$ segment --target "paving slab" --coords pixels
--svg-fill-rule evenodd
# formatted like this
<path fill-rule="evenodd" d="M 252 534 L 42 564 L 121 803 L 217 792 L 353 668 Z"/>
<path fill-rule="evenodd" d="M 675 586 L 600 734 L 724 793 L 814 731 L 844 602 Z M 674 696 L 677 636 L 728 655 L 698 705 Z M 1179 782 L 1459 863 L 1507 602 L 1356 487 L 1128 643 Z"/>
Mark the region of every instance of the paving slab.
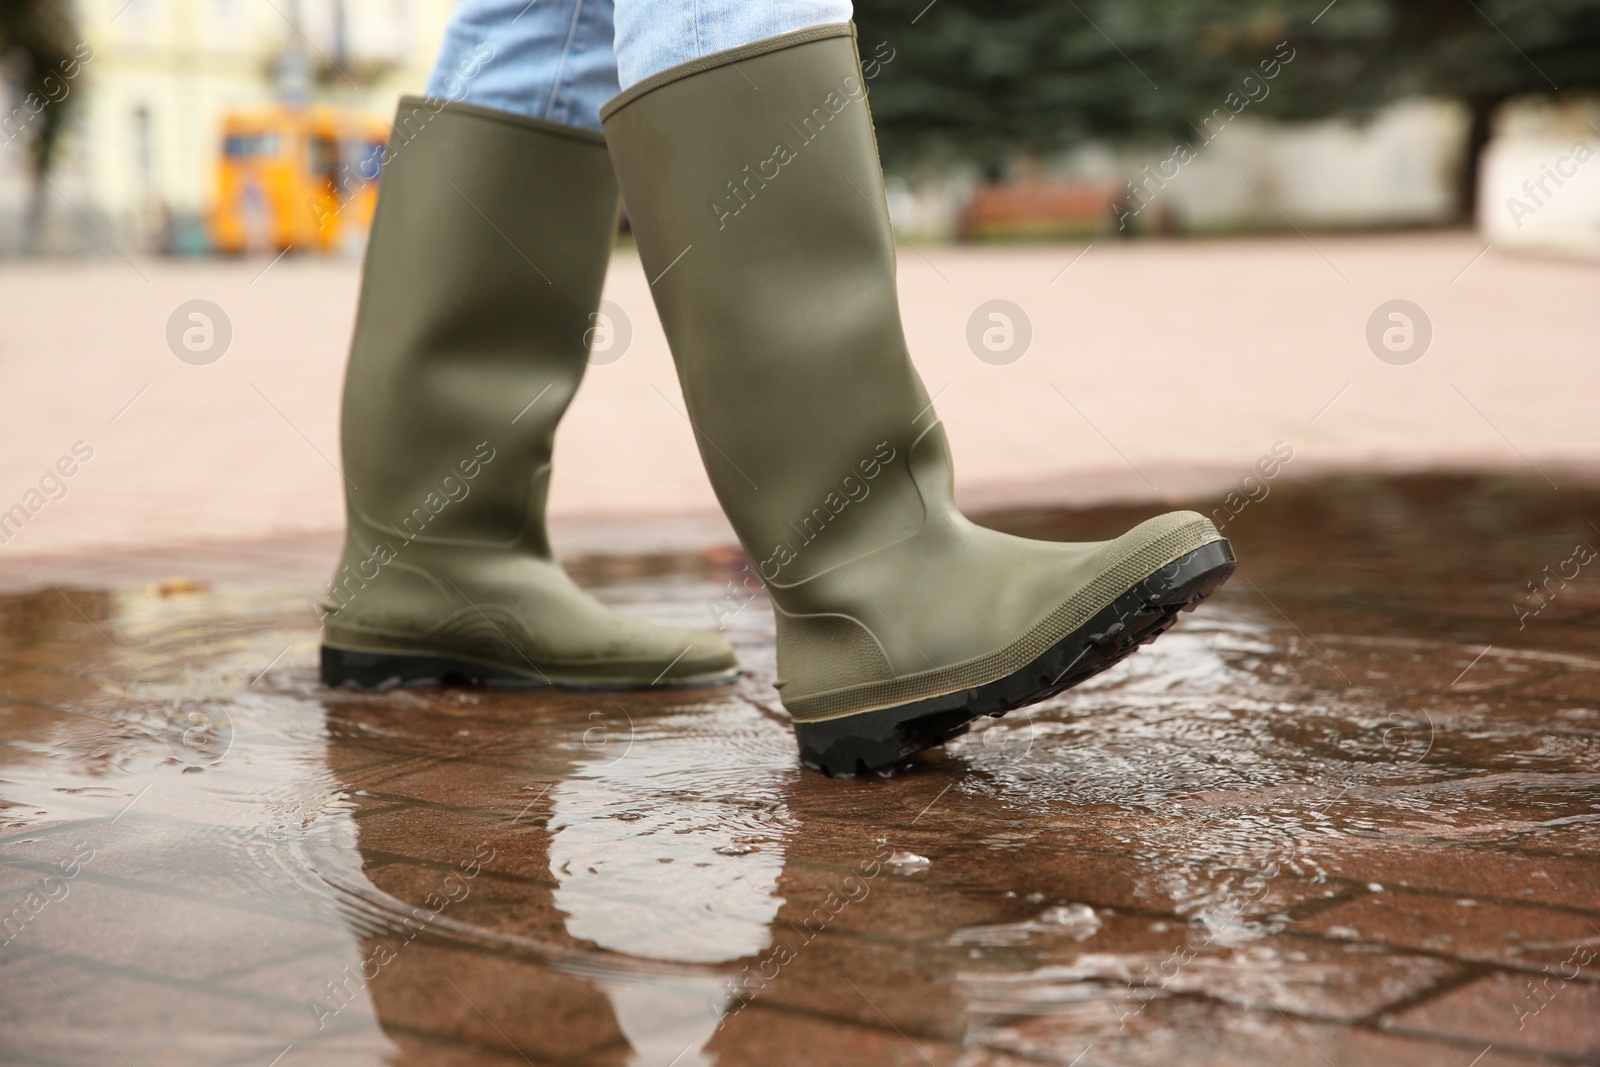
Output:
<path fill-rule="evenodd" d="M 902 251 L 898 278 L 909 345 L 953 443 L 958 494 L 976 507 L 1202 494 L 1210 514 L 1278 441 L 1294 451 L 1282 479 L 1335 470 L 1503 469 L 1551 479 L 1596 478 L 1600 436 L 1591 401 L 1600 391 L 1600 364 L 1591 357 L 1600 314 L 1592 295 L 1600 266 L 1489 249 L 1467 230 L 1404 234 L 1118 242 L 1082 246 L 930 247 Z M 264 271 L 266 261 L 0 263 L 0 505 L 9 508 L 79 442 L 94 454 L 0 551 L 0 567 L 42 574 L 37 557 L 75 554 L 81 567 L 89 549 L 255 540 L 258 567 L 293 553 L 293 535 L 335 536 L 342 524 L 337 411 L 359 280 L 356 263 L 289 256 Z M 700 464 L 668 350 L 637 255 L 624 243 L 607 278 L 606 297 L 630 319 L 633 341 L 620 358 L 592 367 L 558 433 L 550 501 L 559 543 L 573 551 L 658 551 L 663 538 L 688 547 L 728 535 Z M 181 362 L 167 345 L 168 317 L 194 298 L 217 303 L 232 323 L 231 347 L 209 366 Z M 1404 366 L 1380 360 L 1368 342 L 1369 319 L 1396 298 L 1422 307 L 1432 329 L 1428 348 Z M 1011 300 L 1029 320 L 1032 341 L 1010 363 L 980 359 L 968 343 L 969 320 L 992 299 Z M 527 395 L 495 398 L 508 422 L 543 386 L 531 382 Z M 637 524 L 601 521 L 651 516 L 643 538 Z M 1242 522 L 1261 505 L 1234 500 Z"/>
<path fill-rule="evenodd" d="M 1159 642 L 1091 682 L 879 775 L 835 781 L 801 768 L 774 692 L 771 609 L 758 599 L 733 622 L 746 676 L 719 690 L 649 694 L 416 690 L 361 695 L 317 685 L 315 617 L 299 608 L 320 579 L 315 552 L 248 552 L 179 590 L 156 586 L 148 551 L 105 555 L 73 585 L 41 583 L 0 597 L 0 918 L 25 912 L 0 949 L 0 1024 L 19 1063 L 149 1062 L 395 1064 L 528 1063 L 570 1066 L 862 1063 L 1011 1067 L 1023 1064 L 1397 1064 L 1455 1067 L 1600 1062 L 1600 808 L 1596 807 L 1600 609 L 1579 583 L 1526 627 L 1508 606 L 1527 576 L 1600 507 L 1600 492 L 1489 472 L 1470 475 L 1344 476 L 1284 486 L 1230 529 L 1243 564 L 1236 580 Z M 710 542 L 698 550 L 575 559 L 572 571 L 622 611 L 692 621 L 743 561 Z M 1136 522 L 1147 505 L 995 511 L 986 522 L 1035 535 L 1091 539 Z M 28 897 L 81 841 L 95 850 L 63 895 L 33 910 Z M 204 709 L 205 743 L 182 742 Z"/>

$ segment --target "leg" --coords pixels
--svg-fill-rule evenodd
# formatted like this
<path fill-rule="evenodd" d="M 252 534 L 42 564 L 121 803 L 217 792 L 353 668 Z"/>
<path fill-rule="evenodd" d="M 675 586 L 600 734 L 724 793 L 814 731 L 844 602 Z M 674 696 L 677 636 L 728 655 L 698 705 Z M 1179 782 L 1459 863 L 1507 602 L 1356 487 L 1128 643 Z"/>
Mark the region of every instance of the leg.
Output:
<path fill-rule="evenodd" d="M 434 82 L 457 99 L 403 99 L 391 139 L 368 251 L 343 401 L 342 434 L 347 511 L 347 545 L 327 594 L 322 657 L 324 682 L 370 687 L 455 680 L 613 687 L 709 683 L 733 676 L 732 649 L 716 635 L 660 627 L 614 613 L 576 588 L 552 556 L 544 516 L 554 431 L 581 378 L 617 220 L 618 193 L 602 135 L 593 131 L 600 102 L 616 88 L 608 5 L 580 0 L 534 4 L 519 13 L 495 0 L 467 0 L 453 22 Z"/>
<path fill-rule="evenodd" d="M 619 90 L 613 39 L 612 0 L 462 0 L 447 26 L 440 52 L 427 84 L 426 96 L 484 107 L 558 124 L 600 132 L 599 108 Z"/>
<path fill-rule="evenodd" d="M 943 428 L 906 350 L 897 305 L 893 240 L 853 29 L 837 25 L 800 29 L 661 72 L 624 89 L 603 111 L 606 134 L 695 426 L 714 489 L 769 589 L 776 617 L 779 684 L 806 763 L 835 774 L 882 766 L 966 731 L 969 721 L 1042 700 L 1109 666 L 1158 634 L 1228 577 L 1234 565 L 1230 546 L 1204 517 L 1188 511 L 1158 515 L 1111 542 L 1063 545 L 1006 536 L 972 524 L 954 506 L 951 462 Z"/>
<path fill-rule="evenodd" d="M 622 0 L 616 13 L 615 47 L 621 88 L 628 88 L 664 70 L 789 32 L 823 25 L 847 23 L 852 15 L 852 0 L 793 0 L 789 2 L 737 2 L 733 0 Z"/>

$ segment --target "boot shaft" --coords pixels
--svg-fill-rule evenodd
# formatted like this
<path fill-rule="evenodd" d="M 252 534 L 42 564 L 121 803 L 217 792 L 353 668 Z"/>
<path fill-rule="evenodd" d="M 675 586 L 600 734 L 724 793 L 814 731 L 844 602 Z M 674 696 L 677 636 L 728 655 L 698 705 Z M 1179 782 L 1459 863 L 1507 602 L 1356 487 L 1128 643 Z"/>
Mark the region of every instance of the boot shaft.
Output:
<path fill-rule="evenodd" d="M 523 544 L 539 554 L 549 554 L 542 516 L 554 430 L 580 381 L 617 219 L 618 194 L 603 138 L 592 133 L 466 105 L 408 97 L 401 101 L 386 161 L 369 245 L 343 400 L 342 441 L 351 532 L 361 527 L 405 542 Z"/>
<path fill-rule="evenodd" d="M 845 24 L 798 31 L 665 72 L 621 94 L 604 112 L 607 135 L 709 475 L 720 501 L 777 600 L 789 588 L 910 535 L 924 520 L 924 497 L 910 473 L 914 445 L 932 470 L 928 493 L 948 504 L 949 462 L 929 399 L 905 349 L 895 285 L 894 242 L 853 30 Z"/>

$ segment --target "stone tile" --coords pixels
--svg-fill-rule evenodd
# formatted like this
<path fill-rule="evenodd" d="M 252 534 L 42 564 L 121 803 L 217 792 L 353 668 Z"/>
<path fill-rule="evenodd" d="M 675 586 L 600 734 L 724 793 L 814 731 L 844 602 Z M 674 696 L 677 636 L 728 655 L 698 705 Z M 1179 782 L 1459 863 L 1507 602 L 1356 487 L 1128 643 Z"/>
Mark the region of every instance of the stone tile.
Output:
<path fill-rule="evenodd" d="M 1542 827 L 1520 837 L 1517 843 L 1530 858 L 1545 856 L 1557 856 L 1569 858 L 1584 857 L 1594 859 L 1600 856 L 1600 819 L 1593 819 L 1575 824 Z"/>
<path fill-rule="evenodd" d="M 1587 670 L 1565 671 L 1548 671 L 1520 683 L 1517 688 L 1517 695 L 1525 699 L 1554 701 L 1558 706 L 1576 704 L 1593 708 L 1600 703 L 1600 673 L 1591 669 Z M 1552 712 L 1558 709 L 1552 706 Z"/>
<path fill-rule="evenodd" d="M 536 1063 L 572 1061 L 624 1043 L 609 998 L 594 980 L 496 953 L 443 947 L 415 942 L 399 953 L 391 964 L 382 967 L 366 988 L 379 1018 L 432 1043 L 451 1043 L 509 1054 L 521 1053 Z"/>
<path fill-rule="evenodd" d="M 1173 1067 L 1369 1067 L 1376 1064 L 1423 1067 L 1523 1067 L 1550 1062 L 1540 1057 L 1479 1045 L 1385 1033 L 1361 1026 L 1348 1026 L 1191 999 L 1150 1001 L 1139 1013 L 1120 1017 L 1103 1012 L 1098 1005 L 1068 1004 L 1047 1006 L 1041 1012 L 974 1031 L 968 1039 L 1045 1063 L 1066 1064 L 1082 1053 L 1076 1067 Z"/>
<path fill-rule="evenodd" d="M 1503 900 L 1556 905 L 1600 913 L 1600 863 L 1593 858 L 1531 857 L 1493 847 L 1350 839 L 1341 850 L 1318 859 L 1328 875 L 1356 882 L 1429 890 L 1453 895 L 1495 897 Z"/>
<path fill-rule="evenodd" d="M 346 973 L 356 973 L 367 953 L 364 943 L 353 934 L 339 942 L 308 947 L 291 945 L 283 948 L 252 953 L 235 959 L 230 965 L 216 968 L 202 980 L 213 989 L 262 999 L 269 1002 L 291 1005 L 303 1013 L 308 1021 L 314 1021 L 318 1014 L 305 1006 L 308 1000 L 328 996 L 327 984 L 344 982 Z"/>
<path fill-rule="evenodd" d="M 1099 934 L 1069 948 L 1065 939 L 1031 957 L 1008 961 L 1003 953 L 976 953 L 958 973 L 972 1011 L 995 1017 L 1027 1013 L 1034 1005 L 1078 1005 L 1118 1018 L 1153 1000 L 1177 996 L 1200 996 L 1254 1010 L 1283 1011 L 1293 1015 L 1351 1022 L 1422 992 L 1453 973 L 1453 967 L 1432 959 L 1331 942 L 1266 934 L 1228 941 L 1210 938 L 1203 929 L 1171 930 L 1159 933 L 1113 921 Z"/>
<path fill-rule="evenodd" d="M 380 1061 L 386 1045 L 370 1014 L 351 1013 L 319 1034 L 301 1005 L 210 990 L 198 983 L 177 983 L 141 977 L 93 962 L 34 956 L 0 961 L 0 985 L 7 993 L 0 1001 L 0 1032 L 5 1033 L 7 1050 L 57 1063 L 120 1062 L 119 1055 L 135 1063 L 202 1067 L 233 1060 L 268 1062 L 289 1043 L 296 1044 L 311 1062 L 370 1066 Z"/>
<path fill-rule="evenodd" d="M 72 882 L 66 896 L 42 909 L 15 942 L 37 952 L 56 953 L 157 976 L 201 982 L 213 971 L 232 966 L 240 954 L 275 953 L 294 946 L 310 949 L 344 938 L 342 926 L 297 914 L 289 908 L 275 915 L 270 907 L 234 906 L 181 893 L 147 892 L 99 880 L 87 871 Z"/>
<path fill-rule="evenodd" d="M 392 910 L 373 911 L 369 922 L 388 922 L 390 929 L 409 930 L 402 921 L 403 915 L 432 914 L 434 908 L 425 905 L 430 896 L 447 901 L 436 914 L 452 923 L 464 923 L 486 932 L 485 937 L 500 935 L 509 940 L 521 939 L 565 949 L 576 946 L 567 929 L 566 918 L 553 904 L 554 881 L 537 882 L 495 870 L 492 863 L 471 880 L 460 877 L 460 872 L 428 866 L 394 863 L 369 872 L 375 890 L 392 898 Z M 454 872 L 458 878 L 448 883 L 443 880 Z M 418 918 L 432 929 L 432 924 Z"/>
<path fill-rule="evenodd" d="M 721 981 L 734 994 L 726 1013 L 730 1024 L 755 1006 L 836 1018 L 869 1027 L 884 1025 L 880 1011 L 904 1031 L 947 1040 L 958 1039 L 961 1003 L 944 974 L 959 954 L 956 950 L 926 947 L 919 950 L 869 938 L 827 933 L 812 938 L 804 928 L 792 926 L 780 912 L 771 946 L 752 958 L 733 964 Z"/>
<path fill-rule="evenodd" d="M 1385 1027 L 1398 1032 L 1447 1036 L 1463 1041 L 1492 1043 L 1499 1049 L 1550 1053 L 1588 1060 L 1600 1056 L 1600 985 L 1596 981 L 1596 964 L 1592 961 L 1580 970 L 1569 968 L 1564 973 L 1579 973 L 1579 979 L 1568 982 L 1557 976 L 1532 977 L 1524 974 L 1494 973 L 1384 1020 Z"/>
<path fill-rule="evenodd" d="M 360 819 L 360 846 L 368 865 L 400 858 L 421 866 L 437 867 L 440 875 L 474 863 L 498 876 L 518 878 L 537 884 L 552 885 L 548 854 L 550 836 L 538 807 L 531 809 L 524 820 L 514 823 L 497 812 L 474 812 L 469 809 L 447 809 L 413 806 L 381 811 Z"/>
<path fill-rule="evenodd" d="M 520 1053 L 490 1046 L 470 1043 L 428 1033 L 420 1033 L 392 1026 L 386 1032 L 394 1047 L 384 1062 L 391 1067 L 526 1067 L 529 1061 Z M 619 1059 L 606 1067 L 624 1067 Z"/>
<path fill-rule="evenodd" d="M 453 757 L 424 757 L 392 765 L 379 774 L 370 773 L 351 785 L 359 787 L 361 795 L 375 804 L 410 802 L 470 809 L 487 818 L 497 815 L 509 819 L 523 812 L 557 779 L 572 768 L 569 762 L 547 756 L 522 767 L 513 762 L 515 754 L 502 752 L 489 745 L 486 749 Z"/>
<path fill-rule="evenodd" d="M 1570 958 L 1575 950 L 1587 944 L 1600 956 L 1600 919 L 1561 910 L 1458 897 L 1386 889 L 1380 892 L 1369 893 L 1295 923 L 1294 931 L 1382 943 L 1404 949 L 1426 950 L 1468 961 L 1495 962 L 1530 968 L 1555 967 Z"/>
<path fill-rule="evenodd" d="M 706 1048 L 717 1056 L 717 1067 L 855 1067 L 864 1063 L 891 1067 L 1021 1067 L 1024 1062 L 1006 1053 L 983 1049 L 964 1049 L 958 1041 L 934 1040 L 899 1023 L 901 1032 L 863 1003 L 868 1017 L 849 1019 L 811 1015 L 756 1003 L 728 1020 Z"/>
<path fill-rule="evenodd" d="M 880 865 L 878 874 L 868 878 L 857 866 L 800 864 L 791 860 L 786 864 L 777 888 L 787 902 L 779 918 L 810 929 L 823 929 L 900 944 L 938 941 L 964 928 L 988 924 L 1023 921 L 1039 913 L 1045 905 L 1013 891 L 980 887 L 952 886 L 921 874 L 900 874 Z"/>
<path fill-rule="evenodd" d="M 1096 853 L 1046 849 L 1029 850 L 1024 871 L 1017 872 L 1009 865 L 1016 860 L 969 853 L 950 857 L 959 872 L 1051 899 L 1139 909 L 1168 914 L 1195 914 L 1218 909 L 1235 910 L 1249 918 L 1280 912 L 1324 895 L 1327 889 L 1283 872 L 1271 878 L 1228 867 L 1179 862 L 1153 863 L 1145 855 Z"/>

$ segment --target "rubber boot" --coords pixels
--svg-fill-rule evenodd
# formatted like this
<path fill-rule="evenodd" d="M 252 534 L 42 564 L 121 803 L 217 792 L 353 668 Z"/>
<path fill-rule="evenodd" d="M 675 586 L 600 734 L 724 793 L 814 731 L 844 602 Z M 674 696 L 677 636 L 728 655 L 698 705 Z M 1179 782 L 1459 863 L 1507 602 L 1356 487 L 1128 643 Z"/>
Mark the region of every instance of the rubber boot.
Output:
<path fill-rule="evenodd" d="M 553 558 L 544 516 L 555 427 L 580 383 L 618 216 L 617 186 L 601 135 L 460 104 L 408 98 L 401 102 L 368 249 L 341 414 L 348 539 L 326 600 L 321 672 L 325 684 L 367 687 L 454 682 L 613 687 L 717 683 L 737 673 L 731 648 L 716 634 L 663 627 L 617 614 L 578 589 Z"/>
<path fill-rule="evenodd" d="M 1076 685 L 1151 640 L 1230 575 L 1235 563 L 1229 543 L 1199 513 L 1175 512 L 1150 519 L 1112 542 L 1075 544 L 1026 540 L 979 528 L 955 509 L 946 436 L 907 353 L 897 306 L 893 234 L 851 25 L 802 30 L 674 68 L 626 91 L 605 107 L 604 128 L 712 485 L 769 591 L 776 617 L 778 686 L 806 764 L 838 776 L 878 767 L 961 734 L 978 715 L 999 715 Z"/>

